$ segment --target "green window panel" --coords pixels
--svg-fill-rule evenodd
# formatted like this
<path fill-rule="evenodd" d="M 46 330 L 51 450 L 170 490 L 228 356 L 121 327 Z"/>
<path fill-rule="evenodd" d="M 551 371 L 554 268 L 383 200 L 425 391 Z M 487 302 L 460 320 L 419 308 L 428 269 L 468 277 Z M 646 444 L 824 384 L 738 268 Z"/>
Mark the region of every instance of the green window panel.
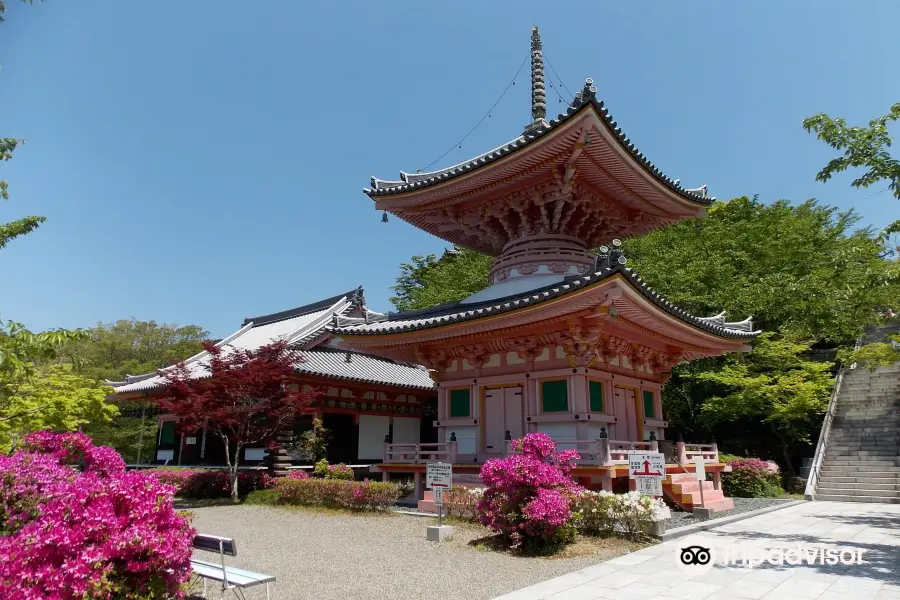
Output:
<path fill-rule="evenodd" d="M 458 389 L 450 391 L 450 417 L 470 417 L 470 389 Z"/>
<path fill-rule="evenodd" d="M 601 382 L 595 381 L 589 381 L 589 390 L 590 410 L 594 412 L 603 412 L 603 387 Z"/>
<path fill-rule="evenodd" d="M 655 412 L 654 395 L 652 391 L 643 391 L 644 415 L 647 418 L 655 418 Z"/>
<path fill-rule="evenodd" d="M 541 388 L 542 408 L 543 412 L 563 412 L 568 411 L 567 380 L 557 380 L 555 381 L 546 381 L 541 383 Z"/>
<path fill-rule="evenodd" d="M 176 425 L 175 421 L 164 421 L 161 426 L 160 445 L 175 445 L 175 431 Z"/>

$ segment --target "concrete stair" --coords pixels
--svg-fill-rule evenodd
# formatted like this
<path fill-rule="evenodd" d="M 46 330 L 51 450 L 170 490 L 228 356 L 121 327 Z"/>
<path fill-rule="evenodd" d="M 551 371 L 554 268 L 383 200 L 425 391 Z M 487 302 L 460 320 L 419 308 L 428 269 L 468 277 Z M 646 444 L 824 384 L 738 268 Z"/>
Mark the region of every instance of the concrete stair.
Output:
<path fill-rule="evenodd" d="M 817 485 L 815 500 L 900 504 L 900 365 L 893 365 L 871 372 L 862 367 L 846 370 L 836 403 L 835 412 Z M 899 323 L 871 332 L 867 342 L 883 340 L 889 334 L 900 328 Z"/>
<path fill-rule="evenodd" d="M 716 512 L 720 512 L 734 508 L 733 499 L 725 497 L 723 491 L 714 489 L 714 484 L 710 481 L 698 481 L 694 473 L 681 473 L 667 475 L 663 482 L 664 494 L 686 511 L 692 511 L 694 507 L 701 506 L 701 498 L 700 487 L 703 483 L 703 507 Z"/>
<path fill-rule="evenodd" d="M 460 487 L 475 488 L 482 488 L 486 487 L 481 480 L 480 475 L 476 474 L 453 474 L 453 484 L 454 488 Z M 423 493 L 423 498 L 417 502 L 417 509 L 421 512 L 427 512 L 436 514 L 439 512 L 437 506 L 434 502 L 434 495 L 433 491 L 425 489 Z"/>

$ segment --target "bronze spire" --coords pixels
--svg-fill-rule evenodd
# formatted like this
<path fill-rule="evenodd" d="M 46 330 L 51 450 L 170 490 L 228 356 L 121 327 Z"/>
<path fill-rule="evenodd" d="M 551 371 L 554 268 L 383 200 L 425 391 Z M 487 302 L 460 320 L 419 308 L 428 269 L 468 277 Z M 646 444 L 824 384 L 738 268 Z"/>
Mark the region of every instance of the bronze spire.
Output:
<path fill-rule="evenodd" d="M 541 123 L 546 118 L 546 96 L 544 74 L 544 63 L 542 51 L 542 45 L 538 28 L 535 24 L 532 29 L 531 42 L 531 86 L 532 108 L 532 125 Z"/>

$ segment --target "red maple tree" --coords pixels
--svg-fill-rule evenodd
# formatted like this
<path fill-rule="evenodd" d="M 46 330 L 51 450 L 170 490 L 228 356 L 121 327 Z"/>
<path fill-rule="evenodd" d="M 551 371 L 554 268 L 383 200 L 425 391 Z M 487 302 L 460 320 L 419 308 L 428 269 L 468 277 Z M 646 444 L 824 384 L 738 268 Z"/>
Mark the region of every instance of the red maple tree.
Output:
<path fill-rule="evenodd" d="M 297 363 L 305 359 L 281 341 L 252 350 L 203 344 L 209 355 L 208 360 L 200 363 L 200 370 L 191 371 L 192 365 L 182 362 L 159 373 L 166 379 L 166 391 L 159 401 L 161 409 L 178 416 L 185 431 L 192 432 L 204 426 L 223 441 L 230 480 L 231 500 L 238 501 L 238 471 L 241 451 L 245 446 L 272 442 L 278 432 L 287 428 L 293 429 L 294 419 L 299 414 L 313 412 L 312 403 L 317 394 L 313 392 L 292 391 L 288 382 Z"/>

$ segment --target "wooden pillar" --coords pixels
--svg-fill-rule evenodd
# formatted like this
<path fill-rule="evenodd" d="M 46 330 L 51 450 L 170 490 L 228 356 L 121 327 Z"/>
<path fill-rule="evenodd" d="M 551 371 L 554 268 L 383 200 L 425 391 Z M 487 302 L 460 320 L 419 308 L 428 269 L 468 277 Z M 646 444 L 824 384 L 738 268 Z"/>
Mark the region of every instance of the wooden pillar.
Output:
<path fill-rule="evenodd" d="M 713 486 L 715 490 L 722 490 L 721 483 L 721 472 L 718 470 L 712 472 Z"/>
<path fill-rule="evenodd" d="M 414 474 L 414 499 L 417 501 L 423 499 L 423 486 L 422 477 L 423 473 L 420 471 L 416 471 Z"/>
<path fill-rule="evenodd" d="M 391 474 L 387 471 L 382 471 L 382 482 L 390 482 L 391 478 Z"/>

